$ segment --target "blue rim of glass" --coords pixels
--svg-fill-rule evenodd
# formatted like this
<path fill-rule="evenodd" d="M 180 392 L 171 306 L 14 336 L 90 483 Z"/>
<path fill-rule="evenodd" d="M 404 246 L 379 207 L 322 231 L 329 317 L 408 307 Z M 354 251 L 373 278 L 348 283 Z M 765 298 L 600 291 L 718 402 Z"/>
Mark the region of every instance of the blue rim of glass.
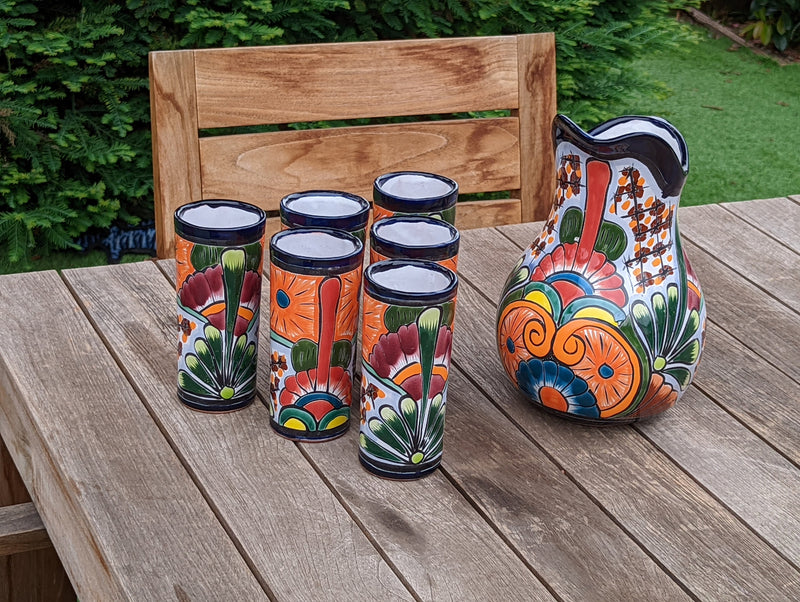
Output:
<path fill-rule="evenodd" d="M 458 285 L 458 277 L 453 271 L 434 262 L 416 259 L 389 259 L 371 264 L 364 270 L 364 292 L 380 302 L 397 305 L 422 306 L 444 303 L 453 299 L 457 293 Z M 407 266 L 412 266 L 439 273 L 447 278 L 447 284 L 439 290 L 422 292 L 402 291 L 379 284 L 374 279 L 376 273 L 398 269 Z"/>
<path fill-rule="evenodd" d="M 339 229 L 354 232 L 365 228 L 368 222 L 370 206 L 369 202 L 361 196 L 350 193 L 330 190 L 311 190 L 289 194 L 280 200 L 280 215 L 282 223 L 291 227 L 323 227 Z M 291 205 L 294 201 L 308 196 L 325 196 L 337 198 L 342 198 L 353 201 L 358 207 L 357 211 L 346 215 L 336 216 L 325 216 L 306 213 L 292 209 Z"/>
<path fill-rule="evenodd" d="M 342 230 L 327 228 L 293 228 L 276 233 L 270 240 L 270 259 L 272 263 L 281 269 L 292 272 L 313 275 L 332 273 L 345 273 L 363 264 L 363 243 L 354 235 Z M 291 253 L 278 248 L 277 244 L 284 238 L 303 235 L 310 233 L 320 233 L 343 240 L 351 244 L 352 251 L 344 254 L 328 257 L 316 257 Z"/>
<path fill-rule="evenodd" d="M 375 179 L 373 186 L 373 200 L 380 206 L 390 211 L 404 213 L 434 212 L 443 211 L 455 205 L 458 197 L 458 184 L 453 180 L 444 176 L 427 172 L 415 171 L 400 171 L 384 174 Z M 391 194 L 384 191 L 382 187 L 387 180 L 404 175 L 422 176 L 436 179 L 450 186 L 450 191 L 443 195 L 421 198 L 410 198 Z"/>
<path fill-rule="evenodd" d="M 257 206 L 241 201 L 226 199 L 207 199 L 189 203 L 178 208 L 174 215 L 174 227 L 177 235 L 191 242 L 217 246 L 228 245 L 233 246 L 250 244 L 258 241 L 264 236 L 266 221 L 266 213 Z M 190 210 L 200 206 L 217 207 L 229 207 L 255 215 L 258 221 L 245 226 L 225 228 L 217 227 L 204 227 L 193 224 L 185 219 L 184 214 Z"/>
<path fill-rule="evenodd" d="M 374 222 L 370 231 L 370 241 L 371 249 L 388 258 L 400 258 L 423 259 L 438 261 L 446 260 L 456 256 L 459 248 L 460 235 L 457 229 L 446 221 L 424 216 L 395 216 Z M 380 230 L 394 224 L 406 224 L 410 226 L 422 223 L 447 229 L 450 235 L 450 240 L 440 243 L 425 245 L 409 245 L 389 240 L 380 234 Z"/>

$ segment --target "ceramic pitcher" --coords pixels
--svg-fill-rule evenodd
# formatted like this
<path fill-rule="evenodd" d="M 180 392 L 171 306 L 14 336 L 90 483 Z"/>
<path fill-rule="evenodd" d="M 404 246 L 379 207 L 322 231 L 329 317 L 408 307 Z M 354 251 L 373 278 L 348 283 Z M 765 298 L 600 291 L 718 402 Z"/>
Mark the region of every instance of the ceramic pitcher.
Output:
<path fill-rule="evenodd" d="M 681 246 L 676 212 L 688 170 L 688 153 L 684 138 L 668 121 L 654 117 L 619 117 L 586 132 L 561 114 L 553 122 L 557 183 L 553 206 L 541 234 L 532 242 L 513 269 L 505 285 L 497 312 L 497 345 L 505 370 L 513 382 L 539 407 L 573 419 L 596 424 L 631 422 L 657 414 L 673 406 L 692 380 L 703 347 L 706 309 L 701 289 Z"/>

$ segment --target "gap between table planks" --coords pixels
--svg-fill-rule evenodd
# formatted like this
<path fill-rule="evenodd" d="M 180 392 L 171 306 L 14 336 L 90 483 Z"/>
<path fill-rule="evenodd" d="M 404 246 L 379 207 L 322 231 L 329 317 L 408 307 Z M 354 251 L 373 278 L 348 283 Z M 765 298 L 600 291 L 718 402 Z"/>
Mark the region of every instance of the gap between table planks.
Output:
<path fill-rule="evenodd" d="M 699 596 L 752 593 L 798 592 L 800 577 L 793 566 L 768 546 L 699 486 L 687 474 L 677 470 L 674 463 L 630 426 L 614 429 L 589 429 L 531 411 L 530 406 L 507 382 L 495 357 L 487 363 L 497 365 L 495 370 L 478 360 L 487 340 L 494 342 L 494 321 L 483 330 L 473 324 L 471 341 L 463 336 L 454 338 L 456 365 L 467 371 L 483 390 L 493 390 L 496 403 L 516 421 L 644 546 L 694 593 Z M 485 296 L 502 289 L 504 277 L 521 253 L 521 245 L 527 245 L 540 231 L 540 224 L 501 227 L 499 231 L 483 230 L 462 233 L 463 251 L 459 263 L 466 286 L 462 286 L 459 296 L 460 312 L 471 306 L 493 318 L 496 300 L 489 301 Z M 469 257 L 470 252 L 482 254 L 497 247 L 508 249 L 509 238 L 520 242 L 511 256 L 491 252 L 499 264 L 493 275 L 482 272 L 479 278 L 473 278 L 470 267 L 479 259 Z M 746 545 L 740 551 L 730 536 L 735 533 Z M 619 481 L 610 487 L 604 480 L 614 474 Z M 721 573 L 731 579 L 723 585 L 717 578 Z M 480 293 L 469 284 L 481 282 Z M 640 506 L 631 506 L 632 500 L 644 500 Z M 697 550 L 698 535 L 689 530 L 697 530 L 702 546 Z M 766 455 L 773 451 L 764 445 Z M 706 567 L 698 572 L 698 563 Z M 707 404 L 708 400 L 702 396 L 697 396 Z M 772 459 L 780 464 L 783 458 Z M 697 562 L 698 554 L 704 562 Z"/>
<path fill-rule="evenodd" d="M 800 532 L 800 473 L 795 459 L 800 441 L 800 423 L 785 402 L 787 396 L 768 396 L 749 381 L 765 377 L 751 374 L 753 361 L 728 339 L 728 349 L 733 348 L 733 355 L 724 359 L 710 343 L 705 348 L 714 364 L 707 366 L 702 360 L 695 383 L 678 405 L 658 419 L 637 424 L 635 428 L 652 441 L 773 546 L 797 568 L 800 564 L 800 548 L 796 534 Z M 711 296 L 727 294 L 730 299 L 746 298 L 729 294 L 727 280 L 720 287 L 716 275 L 721 265 L 710 264 L 698 269 L 700 281 L 712 307 Z M 682 225 L 708 219 L 706 209 L 692 208 L 680 214 Z M 717 391 L 722 387 L 723 395 L 710 399 L 697 397 L 707 379 Z M 529 240 L 532 228 L 511 227 L 514 240 Z M 727 338 L 712 321 L 708 328 L 712 343 Z M 780 445 L 772 444 L 768 423 L 776 423 Z M 746 384 L 740 387 L 730 376 L 738 369 Z M 792 387 L 796 398 L 800 387 L 792 383 L 784 383 L 791 399 Z M 760 421 L 751 428 L 749 415 L 759 416 Z M 713 240 L 708 243 L 724 251 L 730 251 Z M 724 411 L 731 405 L 737 421 Z M 767 382 L 764 389 L 774 391 L 775 386 Z M 797 316 L 790 313 L 787 319 L 797 321 Z M 756 289 L 767 301 L 773 299 Z M 743 406 L 749 411 L 748 415 L 736 406 Z M 690 261 L 696 256 L 689 247 Z M 752 397 L 743 396 L 742 392 L 750 392 Z M 781 247 L 790 256 L 795 254 Z M 742 236 L 751 237 L 746 230 Z M 783 261 L 791 262 L 791 256 Z M 781 453 L 785 447 L 789 453 Z"/>
<path fill-rule="evenodd" d="M 219 414 L 197 413 L 176 400 L 176 362 L 177 334 L 174 286 L 152 261 L 114 266 L 66 271 L 64 277 L 120 363 L 180 459 L 223 524 L 237 548 L 272 596 L 279 600 L 302 599 L 327 592 L 361 598 L 406 599 L 412 597 L 292 443 L 271 433 L 267 408 L 257 402 L 238 412 Z M 270 356 L 262 352 L 262 362 Z"/>
<path fill-rule="evenodd" d="M 642 595 L 652 599 L 675 599 L 681 595 L 679 587 L 567 479 L 482 397 L 478 395 L 484 406 L 480 411 L 460 414 L 469 437 L 447 436 L 446 462 L 453 472 L 475 473 L 475 468 L 461 465 L 485 461 L 480 442 L 492 439 L 492 434 L 481 428 L 482 420 L 491 418 L 523 452 L 519 455 L 505 449 L 506 458 L 528 468 L 535 478 L 524 490 L 533 496 L 526 512 L 508 517 L 504 507 L 508 499 L 493 500 L 499 486 L 512 489 L 518 472 L 495 474 L 477 482 L 475 494 L 489 514 L 501 517 L 499 530 L 518 544 L 527 563 L 534 563 L 558 596 L 568 599 L 579 599 L 589 588 L 604 596 Z M 430 581 L 440 588 L 439 582 L 448 571 L 454 577 L 448 588 L 435 593 L 458 597 L 475 596 L 474 584 L 468 589 L 463 589 L 470 579 L 488 580 L 495 594 L 499 585 L 508 595 L 508 585 L 492 583 L 493 575 L 509 577 L 508 549 L 498 554 L 505 562 L 499 567 L 486 566 L 499 551 L 490 554 L 462 541 L 464 524 L 431 524 L 426 517 L 439 513 L 443 502 L 452 509 L 445 516 L 473 517 L 474 512 L 442 477 L 435 475 L 417 483 L 396 483 L 378 479 L 360 469 L 356 459 L 356 427 L 344 438 L 323 444 L 300 445 L 304 451 L 330 482 L 341 498 L 412 583 Z M 475 392 L 464 379 L 454 378 L 455 387 L 449 392 L 451 407 L 457 407 L 459 402 L 474 403 Z M 492 534 L 482 521 L 474 518 L 465 524 L 482 541 Z M 577 500 L 581 509 L 559 511 L 564 498 Z M 451 458 L 459 451 L 464 461 L 455 465 Z M 606 565 L 606 571 L 592 573 L 591 568 Z M 397 526 L 402 526 L 407 533 L 398 539 Z M 268 322 L 262 317 L 262 329 L 268 333 Z M 449 419 L 447 432 L 452 432 L 454 421 Z M 262 377 L 270 370 L 261 363 Z M 170 272 L 173 262 L 162 262 Z M 584 527 L 590 522 L 595 526 L 590 532 Z M 544 482 L 554 487 L 539 490 Z M 394 500 L 396 508 L 388 505 L 385 500 Z M 264 300 L 268 308 L 266 284 Z M 462 492 L 465 484 L 457 483 Z"/>
<path fill-rule="evenodd" d="M 473 505 L 500 536 L 559 599 L 580 600 L 590 591 L 600 599 L 630 599 L 675 600 L 685 596 L 680 587 L 529 441 L 465 378 L 453 369 L 448 387 L 448 415 L 445 428 L 444 473 L 461 494 Z M 431 505 L 414 500 L 409 506 L 407 517 L 393 520 L 396 508 L 387 507 L 385 500 L 403 500 L 412 492 L 425 498 L 432 495 L 465 514 L 463 501 L 452 489 L 439 483 L 439 475 L 435 474 L 417 483 L 395 483 L 381 480 L 358 469 L 356 459 L 358 423 L 353 423 L 349 435 L 325 445 L 302 445 L 306 452 L 364 523 L 376 539 L 392 541 L 392 530 L 403 523 L 418 537 L 431 528 L 429 523 L 416 524 L 414 509 Z M 466 566 L 463 545 L 445 545 L 440 553 L 451 557 L 461 576 L 474 571 Z M 425 552 L 408 548 L 420 544 L 412 537 L 399 542 L 389 555 L 416 557 Z M 476 555 L 476 560 L 482 565 L 491 560 L 489 556 Z M 342 457 L 356 469 L 342 470 Z M 468 590 L 447 593 L 463 599 Z M 262 364 L 258 369 L 265 379 L 269 370 Z M 266 289 L 261 307 L 268 307 L 268 293 Z M 268 332 L 268 321 L 262 317 L 263 331 Z M 326 446 L 338 448 L 338 453 L 330 454 Z M 363 491 L 374 494 L 366 501 Z M 530 480 L 522 481 L 519 474 L 525 474 Z M 493 590 L 488 593 L 490 597 L 502 590 Z"/>
<path fill-rule="evenodd" d="M 56 271 L 49 271 L 0 277 L 0 325 L 8 342 L 0 352 L 0 431 L 81 600 L 168 599 L 180 594 L 193 599 L 207 598 L 220 584 L 237 589 L 251 599 L 264 598 L 264 592 L 237 553 L 217 519 L 184 470 Z M 162 536 L 158 546 L 139 527 L 144 520 Z M 197 550 L 190 558 L 185 551 Z M 136 446 L 123 445 L 133 439 Z"/>
<path fill-rule="evenodd" d="M 487 599 L 501 591 L 507 599 L 552 599 L 547 590 L 441 474 L 435 474 L 421 481 L 407 483 L 379 479 L 363 470 L 357 459 L 357 429 L 352 427 L 345 436 L 329 442 L 297 445 L 343 505 L 365 531 L 377 548 L 421 599 Z M 262 304 L 260 350 L 261 358 L 269 357 L 269 283 L 265 277 L 262 293 Z M 259 364 L 260 379 L 265 383 L 270 369 L 263 360 Z M 261 425 L 264 437 L 276 438 L 266 419 Z M 172 279 L 174 261 L 158 262 Z"/>

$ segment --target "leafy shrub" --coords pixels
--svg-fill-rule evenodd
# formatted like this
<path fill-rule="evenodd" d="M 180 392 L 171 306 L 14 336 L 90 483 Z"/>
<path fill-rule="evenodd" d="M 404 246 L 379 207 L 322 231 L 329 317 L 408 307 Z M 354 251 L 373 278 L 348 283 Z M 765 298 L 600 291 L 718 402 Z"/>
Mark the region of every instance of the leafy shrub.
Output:
<path fill-rule="evenodd" d="M 781 52 L 791 45 L 800 44 L 800 0 L 752 0 L 750 7 L 750 18 L 755 20 L 748 24 L 740 31 L 741 35 L 760 41 L 765 46 L 772 45 Z"/>
<path fill-rule="evenodd" d="M 0 252 L 12 262 L 27 262 L 31 253 L 75 246 L 73 241 L 85 231 L 106 228 L 116 221 L 132 224 L 152 216 L 152 176 L 146 53 L 151 50 L 202 47 L 430 37 L 493 35 L 554 30 L 557 35 L 559 108 L 584 123 L 607 117 L 605 106 L 637 90 L 653 90 L 653 83 L 631 69 L 631 61 L 641 54 L 687 41 L 692 36 L 669 15 L 672 10 L 697 3 L 693 0 L 627 2 L 619 0 L 350 0 L 187 0 L 130 0 L 114 3 L 92 0 L 33 1 L 0 0 L 0 231 Z"/>

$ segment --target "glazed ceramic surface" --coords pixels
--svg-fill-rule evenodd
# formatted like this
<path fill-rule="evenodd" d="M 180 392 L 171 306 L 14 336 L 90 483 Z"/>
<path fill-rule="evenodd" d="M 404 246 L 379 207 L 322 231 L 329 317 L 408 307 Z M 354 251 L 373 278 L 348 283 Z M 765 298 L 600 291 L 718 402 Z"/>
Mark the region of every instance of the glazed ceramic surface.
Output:
<path fill-rule="evenodd" d="M 366 469 L 380 476 L 399 479 L 417 478 L 429 474 L 440 464 L 443 448 L 444 426 L 457 278 L 453 272 L 432 262 L 413 260 L 388 260 L 368 266 L 365 275 L 362 344 L 361 420 L 359 458 Z"/>
<path fill-rule="evenodd" d="M 271 239 L 270 298 L 270 384 L 272 427 L 279 433 L 295 440 L 328 439 L 344 434 L 349 425 L 355 341 L 358 323 L 363 254 L 363 245 L 356 237 L 342 231 L 326 229 L 290 229 L 277 234 Z"/>
<path fill-rule="evenodd" d="M 282 229 L 310 227 L 317 227 L 338 229 L 346 231 L 357 237 L 363 244 L 365 240 L 366 228 L 369 219 L 370 205 L 364 198 L 354 194 L 344 192 L 325 190 L 313 190 L 309 191 L 293 193 L 283 198 L 280 203 L 280 214 Z"/>
<path fill-rule="evenodd" d="M 256 374 L 263 246 L 266 215 L 258 207 L 234 201 L 216 200 L 193 203 L 179 208 L 175 218 L 176 235 L 177 301 L 179 333 L 178 354 L 178 398 L 192 408 L 207 411 L 228 411 L 243 407 L 253 401 L 256 391 Z"/>
<path fill-rule="evenodd" d="M 443 220 L 453 225 L 455 221 L 456 204 L 458 196 L 458 184 L 453 180 L 441 175 L 424 172 L 403 171 L 384 174 L 375 179 L 373 186 L 373 222 L 394 216 L 421 215 Z"/>
<path fill-rule="evenodd" d="M 424 216 L 393 216 L 373 223 L 370 233 L 370 264 L 387 259 L 421 259 L 433 261 L 456 272 L 460 235 L 457 229 L 445 221 Z"/>
<path fill-rule="evenodd" d="M 558 115 L 553 127 L 556 152 L 557 186 L 553 207 L 543 230 L 525 252 L 507 279 L 497 313 L 497 346 L 508 377 L 537 405 L 563 416 L 597 424 L 633 421 L 660 413 L 673 405 L 691 383 L 703 346 L 706 310 L 702 292 L 682 248 L 676 216 L 681 189 L 688 173 L 688 155 L 683 136 L 665 120 L 648 117 L 625 117 L 612 120 L 586 133 L 565 117 Z"/>

